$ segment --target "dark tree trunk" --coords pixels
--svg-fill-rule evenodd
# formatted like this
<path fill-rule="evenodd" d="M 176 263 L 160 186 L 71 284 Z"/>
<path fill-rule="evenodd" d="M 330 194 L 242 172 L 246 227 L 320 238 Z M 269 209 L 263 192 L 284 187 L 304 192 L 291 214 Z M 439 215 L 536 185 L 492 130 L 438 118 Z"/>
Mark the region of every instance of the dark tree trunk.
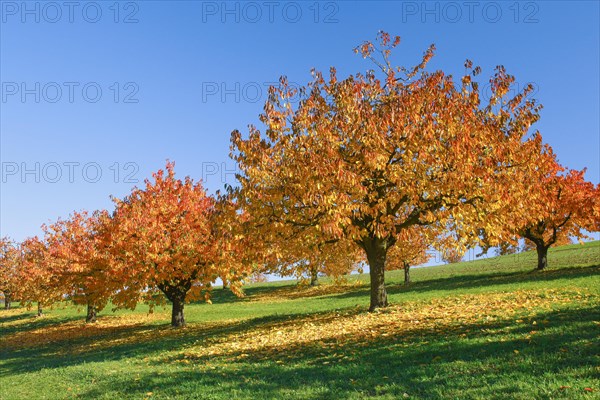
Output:
<path fill-rule="evenodd" d="M 172 299 L 172 312 L 171 325 L 174 327 L 181 327 L 185 326 L 184 311 L 184 299 Z"/>
<path fill-rule="evenodd" d="M 11 305 L 12 297 L 10 292 L 6 291 L 5 293 L 4 291 L 5 299 L 5 307 L 3 307 L 7 310 L 11 309 Z"/>
<path fill-rule="evenodd" d="M 370 304 L 369 311 L 373 311 L 378 308 L 388 307 L 387 293 L 385 286 L 385 265 L 387 254 L 387 241 L 383 239 L 374 238 L 363 241 L 363 247 L 366 253 L 370 271 Z"/>
<path fill-rule="evenodd" d="M 225 290 L 229 288 L 229 287 L 228 283 L 224 280 L 223 281 L 223 290 Z"/>
<path fill-rule="evenodd" d="M 410 277 L 410 267 L 409 263 L 404 262 L 404 285 L 408 286 L 411 282 Z"/>
<path fill-rule="evenodd" d="M 315 268 L 311 268 L 310 271 L 310 286 L 314 286 L 313 287 L 318 285 L 318 270 Z"/>
<path fill-rule="evenodd" d="M 171 326 L 176 327 L 181 327 L 185 326 L 184 311 L 185 298 L 187 293 L 191 287 L 191 281 L 183 281 L 176 285 L 169 285 L 165 284 L 159 285 L 159 289 L 164 293 L 168 300 L 172 302 L 172 311 Z"/>
<path fill-rule="evenodd" d="M 536 244 L 536 248 L 537 252 L 538 260 L 537 270 L 544 270 L 548 265 L 547 255 L 549 246 L 541 244 Z"/>
<path fill-rule="evenodd" d="M 86 323 L 93 323 L 97 321 L 97 307 L 93 305 L 89 304 L 87 306 L 87 310 Z"/>
<path fill-rule="evenodd" d="M 39 301 L 37 304 L 37 317 L 39 317 L 43 316 L 43 312 L 42 305 Z"/>

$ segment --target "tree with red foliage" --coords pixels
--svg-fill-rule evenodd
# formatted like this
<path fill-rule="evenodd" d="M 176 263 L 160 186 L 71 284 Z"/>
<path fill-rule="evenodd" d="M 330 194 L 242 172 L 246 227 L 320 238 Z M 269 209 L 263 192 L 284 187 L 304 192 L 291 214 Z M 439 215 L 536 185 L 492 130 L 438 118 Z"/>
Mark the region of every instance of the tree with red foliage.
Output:
<path fill-rule="evenodd" d="M 212 285 L 218 277 L 222 277 L 236 294 L 240 294 L 239 281 L 246 271 L 240 265 L 247 265 L 243 256 L 238 257 L 237 246 L 248 238 L 236 226 L 244 215 L 237 212 L 234 203 L 227 197 L 216 199 L 207 195 L 201 184 L 187 177 L 183 181 L 175 177 L 174 163 L 168 162 L 165 169 L 153 174 L 153 180 L 146 180 L 144 189 L 134 188 L 130 195 L 121 200 L 115 199 L 114 228 L 111 234 L 113 243 L 112 252 L 116 263 L 115 276 L 124 285 L 113 299 L 116 305 L 132 308 L 143 298 L 152 306 L 162 303 L 162 296 L 156 296 L 160 291 L 172 304 L 171 326 L 178 327 L 185 326 L 184 307 L 186 302 L 203 298 L 209 302 Z"/>

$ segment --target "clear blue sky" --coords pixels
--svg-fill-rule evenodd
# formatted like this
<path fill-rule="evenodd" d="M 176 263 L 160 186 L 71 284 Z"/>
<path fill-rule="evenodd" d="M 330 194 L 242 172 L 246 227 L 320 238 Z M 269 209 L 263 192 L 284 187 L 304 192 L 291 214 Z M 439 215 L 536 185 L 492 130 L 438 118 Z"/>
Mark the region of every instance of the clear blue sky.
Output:
<path fill-rule="evenodd" d="M 260 2 L 141 1 L 137 2 L 75 2 L 71 9 L 63 3 L 1 1 L 0 39 L 1 95 L 1 159 L 2 165 L 0 234 L 20 240 L 40 232 L 40 225 L 76 210 L 112 207 L 109 195 L 124 196 L 133 185 L 126 175 L 131 174 L 140 181 L 164 165 L 166 159 L 175 160 L 177 174 L 203 178 L 210 192 L 223 186 L 221 174 L 232 184 L 234 163 L 228 158 L 230 132 L 256 122 L 269 84 L 285 73 L 292 82 L 306 83 L 312 66 L 325 71 L 334 64 L 342 77 L 371 67 L 351 50 L 381 29 L 404 38 L 395 59 L 400 64 L 413 65 L 431 42 L 439 49 L 430 66 L 460 75 L 466 57 L 482 66 L 486 79 L 497 64 L 504 64 L 521 86 L 533 81 L 537 89 L 536 96 L 545 107 L 537 127 L 554 148 L 563 164 L 573 168 L 588 167 L 588 179 L 596 183 L 600 180 L 599 101 L 599 2 L 578 2 L 391 2 Z"/>

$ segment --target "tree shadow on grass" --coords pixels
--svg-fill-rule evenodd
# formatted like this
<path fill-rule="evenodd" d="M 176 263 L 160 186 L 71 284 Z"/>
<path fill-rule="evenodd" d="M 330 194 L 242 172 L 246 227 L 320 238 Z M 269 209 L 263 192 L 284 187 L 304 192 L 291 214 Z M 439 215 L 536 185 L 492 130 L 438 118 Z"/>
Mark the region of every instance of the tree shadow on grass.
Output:
<path fill-rule="evenodd" d="M 599 309 L 592 307 L 574 310 L 570 309 L 537 313 L 526 322 L 516 324 L 510 319 L 488 323 L 473 323 L 448 332 L 414 329 L 401 336 L 380 337 L 370 340 L 349 340 L 342 345 L 306 344 L 259 350 L 238 361 L 228 359 L 216 369 L 206 368 L 207 364 L 219 362 L 219 356 L 207 356 L 194 359 L 188 368 L 178 369 L 168 378 L 159 376 L 149 369 L 138 381 L 125 382 L 123 387 L 116 388 L 109 380 L 99 382 L 84 393 L 83 398 L 95 398 L 110 393 L 140 398 L 148 391 L 156 391 L 158 395 L 185 398 L 231 398 L 231 392 L 238 398 L 295 398 L 334 399 L 386 396 L 390 398 L 402 398 L 405 392 L 413 398 L 500 398 L 523 397 L 523 384 L 534 398 L 550 397 L 577 398 L 572 392 L 560 392 L 560 385 L 549 387 L 548 381 L 565 379 L 580 379 L 593 381 L 594 350 L 592 345 L 597 339 L 597 327 L 595 323 L 600 317 Z M 533 319 L 547 322 L 543 326 L 537 326 L 538 333 L 527 339 Z M 177 356 L 166 362 L 178 362 Z M 497 331 L 505 332 L 500 338 Z"/>
<path fill-rule="evenodd" d="M 106 326 L 91 324 L 85 325 L 79 321 L 69 324 L 56 324 L 57 320 L 53 321 L 54 332 L 43 333 L 45 341 L 36 345 L 31 343 L 17 343 L 6 342 L 0 349 L 0 359 L 4 360 L 0 365 L 0 376 L 37 371 L 44 368 L 58 368 L 92 362 L 100 362 L 135 357 L 141 357 L 162 352 L 176 351 L 188 346 L 203 342 L 217 343 L 234 334 L 265 326 L 274 327 L 294 321 L 309 320 L 321 315 L 325 318 L 334 318 L 335 314 L 328 312 L 318 312 L 301 316 L 281 314 L 251 319 L 225 322 L 215 322 L 190 325 L 182 329 L 174 329 L 167 325 L 154 325 L 141 323 Z M 27 340 L 27 332 L 23 332 L 23 337 Z"/>

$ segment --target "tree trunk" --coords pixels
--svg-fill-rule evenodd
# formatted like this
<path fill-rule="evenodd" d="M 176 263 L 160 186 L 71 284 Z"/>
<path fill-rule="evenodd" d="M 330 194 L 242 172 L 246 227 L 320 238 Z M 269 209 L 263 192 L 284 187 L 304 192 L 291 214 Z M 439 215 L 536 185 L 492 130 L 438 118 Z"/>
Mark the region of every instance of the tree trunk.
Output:
<path fill-rule="evenodd" d="M 544 270 L 548 265 L 547 255 L 549 246 L 548 246 L 541 244 L 536 244 L 536 248 L 537 252 L 538 260 L 537 270 Z"/>
<path fill-rule="evenodd" d="M 37 304 L 37 317 L 39 317 L 43 316 L 43 312 L 42 305 L 39 301 Z"/>
<path fill-rule="evenodd" d="M 310 286 L 314 286 L 313 287 L 318 285 L 318 270 L 315 268 L 311 268 L 310 271 Z"/>
<path fill-rule="evenodd" d="M 387 255 L 387 241 L 383 239 L 375 238 L 363 242 L 363 248 L 365 249 L 370 271 L 370 304 L 369 311 L 373 311 L 377 308 L 387 307 L 388 305 L 387 294 L 385 286 L 385 263 Z"/>
<path fill-rule="evenodd" d="M 411 283 L 410 276 L 410 267 L 409 263 L 404 262 L 404 285 L 407 286 Z"/>
<path fill-rule="evenodd" d="M 97 309 L 94 305 L 88 304 L 87 306 L 87 310 L 86 323 L 93 323 L 97 321 Z"/>
<path fill-rule="evenodd" d="M 181 327 L 185 326 L 184 311 L 184 300 L 176 298 L 172 300 L 172 314 L 171 325 L 174 327 Z"/>
<path fill-rule="evenodd" d="M 12 297 L 10 292 L 6 291 L 5 293 L 4 291 L 5 299 L 5 307 L 3 307 L 7 310 L 9 310 L 11 309 L 11 305 Z"/>
<path fill-rule="evenodd" d="M 164 293 L 168 300 L 172 302 L 172 306 L 171 327 L 181 327 L 185 326 L 184 311 L 184 306 L 187 293 L 191 287 L 191 280 L 187 280 L 185 281 L 180 281 L 176 284 L 168 284 L 164 283 L 158 286 L 160 290 Z"/>

